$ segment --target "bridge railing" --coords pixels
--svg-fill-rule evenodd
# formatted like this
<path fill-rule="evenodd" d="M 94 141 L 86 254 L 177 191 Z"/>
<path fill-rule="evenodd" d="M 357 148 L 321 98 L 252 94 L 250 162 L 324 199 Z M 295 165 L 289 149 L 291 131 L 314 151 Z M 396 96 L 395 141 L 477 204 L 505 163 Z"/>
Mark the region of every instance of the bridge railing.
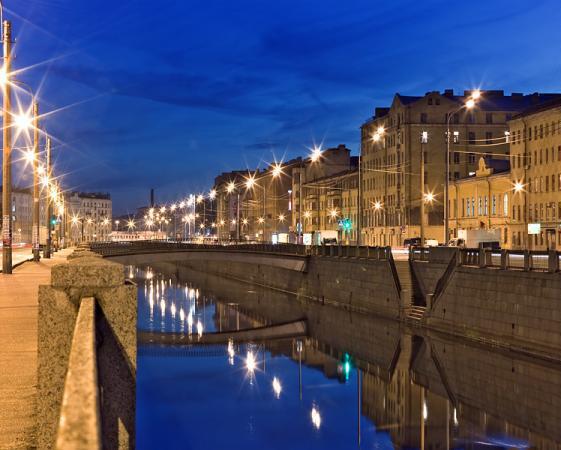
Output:
<path fill-rule="evenodd" d="M 561 252 L 551 251 L 536 251 L 503 249 L 497 250 L 485 248 L 459 248 L 459 261 L 458 265 L 485 268 L 493 268 L 507 270 L 540 271 L 553 273 L 559 271 L 561 256 Z M 441 252 L 444 247 L 412 247 L 410 250 L 410 259 L 416 261 L 431 261 L 431 253 L 437 251 Z"/>
<path fill-rule="evenodd" d="M 229 244 L 199 244 L 182 242 L 166 241 L 125 241 L 121 242 L 98 242 L 89 244 L 90 250 L 103 256 L 121 256 L 134 254 L 183 251 L 207 251 L 266 253 L 301 256 L 312 255 L 326 257 L 361 258 L 384 260 L 388 259 L 391 252 L 390 247 L 350 246 L 335 245 L 319 246 L 310 246 L 294 244 L 233 243 Z"/>

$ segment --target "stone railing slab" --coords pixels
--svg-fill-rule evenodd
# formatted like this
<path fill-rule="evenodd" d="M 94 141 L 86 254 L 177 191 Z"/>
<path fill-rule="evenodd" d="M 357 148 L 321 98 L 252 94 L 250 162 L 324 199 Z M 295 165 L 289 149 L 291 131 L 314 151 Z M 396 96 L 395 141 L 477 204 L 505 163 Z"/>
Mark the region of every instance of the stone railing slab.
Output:
<path fill-rule="evenodd" d="M 74 329 L 63 396 L 56 445 L 56 449 L 64 450 L 101 449 L 101 426 L 98 383 L 96 345 L 95 314 L 95 299 L 91 297 L 82 300 Z"/>

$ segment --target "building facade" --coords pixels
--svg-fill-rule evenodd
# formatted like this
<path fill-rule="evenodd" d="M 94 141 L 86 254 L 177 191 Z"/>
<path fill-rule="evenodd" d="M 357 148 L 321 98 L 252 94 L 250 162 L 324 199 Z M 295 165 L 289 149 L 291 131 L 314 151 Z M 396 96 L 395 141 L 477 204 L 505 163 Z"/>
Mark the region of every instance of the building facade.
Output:
<path fill-rule="evenodd" d="M 428 193 L 434 198 L 433 205 L 426 214 L 425 237 L 444 242 L 454 235 L 444 237 L 444 196 L 446 177 L 447 127 L 450 131 L 449 180 L 462 179 L 476 172 L 479 156 L 509 154 L 509 129 L 507 123 L 513 116 L 534 104 L 540 104 L 560 96 L 556 94 L 504 95 L 504 91 L 483 91 L 474 108 L 469 110 L 465 106 L 473 91 L 466 91 L 461 95 L 455 95 L 451 89 L 443 92 L 430 92 L 422 96 L 404 96 L 396 94 L 390 108 L 377 108 L 374 117 L 361 126 L 362 240 L 363 244 L 402 246 L 405 239 L 420 236 L 420 219 L 421 203 Z M 421 171 L 424 175 L 424 185 L 421 186 Z M 453 206 L 448 202 L 449 211 Z"/>
<path fill-rule="evenodd" d="M 518 191 L 513 200 L 512 211 L 513 220 L 512 229 L 514 248 L 526 248 L 532 250 L 561 250 L 561 100 L 555 100 L 548 103 L 534 106 L 514 117 L 509 123 L 511 142 L 511 155 L 512 177 Z"/>
<path fill-rule="evenodd" d="M 85 242 L 108 241 L 112 228 L 112 201 L 109 193 L 95 193 L 73 192 L 66 195 L 65 204 L 66 202 L 66 228 L 70 244 L 74 245 L 81 242 Z"/>
<path fill-rule="evenodd" d="M 338 243 L 349 245 L 356 244 L 358 230 L 357 226 L 358 210 L 358 158 L 351 158 L 350 162 L 351 168 L 347 170 L 309 181 L 305 186 L 307 188 L 303 203 L 304 207 L 303 222 L 304 242 L 319 245 L 328 240 L 337 239 Z"/>
<path fill-rule="evenodd" d="M 509 161 L 505 159 L 486 159 L 481 157 L 474 175 L 456 180 L 449 186 L 449 196 L 451 204 L 449 227 L 453 236 L 457 236 L 459 230 L 479 230 L 496 231 L 500 238 L 501 248 L 512 248 L 511 234 L 509 231 L 511 223 L 510 207 L 514 193 L 509 166 Z"/>
<path fill-rule="evenodd" d="M 329 177 L 345 173 L 357 166 L 358 161 L 351 158 L 350 151 L 345 145 L 341 144 L 336 147 L 326 149 L 316 157 L 312 156 L 304 159 L 299 159 L 297 163 L 293 164 L 292 175 L 292 202 L 293 207 L 292 222 L 292 230 L 296 235 L 299 231 L 313 235 L 317 244 L 322 231 L 332 230 L 336 223 L 336 217 L 332 217 L 328 209 L 340 211 L 342 206 L 342 197 L 334 194 L 337 183 L 342 183 L 342 179 L 330 181 Z M 345 181 L 345 187 L 349 183 Z"/>

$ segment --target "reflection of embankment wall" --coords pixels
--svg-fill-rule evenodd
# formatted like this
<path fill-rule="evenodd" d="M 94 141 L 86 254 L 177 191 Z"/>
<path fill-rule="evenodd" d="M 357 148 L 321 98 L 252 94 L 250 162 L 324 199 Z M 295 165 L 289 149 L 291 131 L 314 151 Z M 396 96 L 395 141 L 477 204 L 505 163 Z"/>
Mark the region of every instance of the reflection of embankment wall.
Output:
<path fill-rule="evenodd" d="M 354 311 L 371 312 L 385 317 L 398 319 L 400 312 L 399 294 L 389 262 L 385 260 L 338 258 L 318 256 L 299 257 L 291 256 L 226 252 L 183 252 L 172 254 L 151 254 L 111 258 L 117 261 L 129 264 L 151 263 L 167 261 L 172 261 L 194 270 L 283 291 L 306 299 L 337 306 Z"/>
<path fill-rule="evenodd" d="M 514 357 L 506 353 L 484 351 L 477 347 L 432 336 L 425 340 L 426 347 L 415 360 L 412 370 L 414 381 L 447 398 L 447 391 L 457 404 L 457 414 L 460 425 L 460 436 L 468 436 L 474 433 L 492 435 L 507 431 L 508 433 L 530 441 L 539 448 L 557 448 L 554 443 L 561 441 L 561 372 L 560 366 L 541 364 L 536 360 Z"/>
<path fill-rule="evenodd" d="M 399 344 L 401 327 L 398 321 L 380 319 L 373 315 L 359 314 L 325 305 L 286 293 L 244 283 L 192 269 L 183 263 L 159 263 L 150 265 L 154 270 L 174 276 L 181 281 L 190 282 L 199 287 L 219 300 L 240 305 L 240 310 L 262 319 L 264 323 L 281 323 L 306 318 L 308 322 L 309 336 L 323 345 L 328 346 L 339 352 L 348 352 L 364 362 L 379 368 L 380 374 L 387 378 Z"/>

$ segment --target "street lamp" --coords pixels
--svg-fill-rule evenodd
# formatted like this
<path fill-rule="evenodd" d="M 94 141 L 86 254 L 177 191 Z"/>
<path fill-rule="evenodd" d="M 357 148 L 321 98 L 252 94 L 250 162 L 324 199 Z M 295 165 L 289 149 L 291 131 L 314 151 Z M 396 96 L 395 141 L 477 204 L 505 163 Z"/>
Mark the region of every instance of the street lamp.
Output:
<path fill-rule="evenodd" d="M 299 196 L 298 207 L 297 234 L 297 243 L 300 244 L 302 243 L 303 230 L 302 217 L 303 189 L 303 179 L 302 175 L 305 167 L 304 160 L 300 159 L 299 181 L 298 183 L 299 189 L 298 198 Z M 323 154 L 321 147 L 315 146 L 309 156 L 310 162 L 313 163 L 319 162 Z M 319 200 L 317 203 L 319 208 Z M 319 228 L 319 222 L 318 225 Z"/>
<path fill-rule="evenodd" d="M 3 21 L 2 33 L 3 53 L 4 62 L 2 68 L 3 108 L 3 169 L 2 176 L 3 180 L 2 201 L 2 234 L 3 250 L 2 254 L 3 262 L 3 274 L 12 274 L 12 186 L 11 163 L 11 146 L 12 142 L 11 131 L 11 51 L 12 47 L 11 26 L 11 22 L 7 21 Z M 3 14 L 3 8 L 0 4 L 0 14 Z"/>
<path fill-rule="evenodd" d="M 357 221 L 357 246 L 361 246 L 362 230 L 362 208 L 363 204 L 362 173 L 362 149 L 359 155 L 358 174 L 358 199 L 357 203 L 358 208 Z M 375 132 L 372 137 L 372 141 L 375 143 L 379 143 L 386 130 L 384 126 L 380 125 Z"/>
<path fill-rule="evenodd" d="M 444 222 L 445 227 L 444 242 L 447 246 L 449 239 L 449 196 L 450 166 L 450 122 L 452 117 L 457 113 L 463 109 L 473 109 L 476 104 L 476 100 L 480 99 L 482 93 L 478 90 L 473 90 L 467 101 L 458 108 L 447 113 L 446 152 L 445 179 L 444 206 Z"/>
<path fill-rule="evenodd" d="M 30 95 L 32 99 L 31 111 L 21 111 L 13 116 L 14 124 L 17 129 L 16 139 L 19 134 L 25 131 L 33 130 L 33 148 L 32 152 L 28 152 L 27 157 L 32 162 L 33 172 L 33 198 L 32 221 L 32 244 L 33 260 L 37 263 L 40 259 L 39 226 L 40 207 L 39 202 L 39 176 L 38 171 L 39 157 L 38 142 L 39 138 L 38 117 L 38 106 L 35 95 L 30 86 L 23 82 L 14 80 L 13 83 L 18 85 Z"/>
<path fill-rule="evenodd" d="M 247 191 L 252 190 L 256 187 L 262 189 L 263 193 L 263 214 L 262 221 L 260 221 L 261 217 L 257 220 L 259 224 L 263 225 L 262 230 L 262 241 L 265 242 L 265 228 L 266 206 L 266 187 L 258 184 L 255 179 L 255 175 L 250 175 L 246 178 L 245 185 Z"/>

